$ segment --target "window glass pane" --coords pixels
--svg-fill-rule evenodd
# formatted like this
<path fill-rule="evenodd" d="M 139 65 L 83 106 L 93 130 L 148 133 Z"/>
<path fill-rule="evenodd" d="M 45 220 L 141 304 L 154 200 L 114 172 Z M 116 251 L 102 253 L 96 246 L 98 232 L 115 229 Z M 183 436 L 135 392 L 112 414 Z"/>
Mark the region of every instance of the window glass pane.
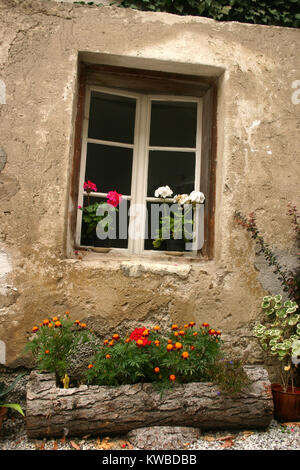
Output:
<path fill-rule="evenodd" d="M 181 206 L 175 204 L 147 202 L 147 208 L 148 220 L 146 226 L 144 249 L 146 250 L 163 251 L 186 251 L 186 242 L 191 241 L 193 237 L 193 214 L 192 205 L 185 209 Z"/>
<path fill-rule="evenodd" d="M 110 226 L 112 236 L 106 239 L 102 239 L 97 236 L 96 227 L 99 219 L 96 219 L 96 209 L 95 205 L 101 203 L 106 202 L 106 199 L 102 198 L 90 197 L 85 196 L 83 206 L 84 208 L 93 206 L 93 210 L 89 212 L 83 212 L 81 235 L 81 245 L 84 246 L 105 247 L 114 248 L 128 248 L 128 226 L 129 222 L 128 217 L 128 213 L 130 205 L 130 201 L 123 199 L 114 213 L 113 207 L 110 215 L 105 212 L 104 215 Z M 106 224 L 103 229 L 106 233 L 107 229 L 107 225 Z"/>
<path fill-rule="evenodd" d="M 153 101 L 151 111 L 150 145 L 151 146 L 185 147 L 195 147 L 196 145 L 197 108 L 197 103 L 191 102 L 175 102 Z"/>
<path fill-rule="evenodd" d="M 95 183 L 97 187 L 97 192 L 102 192 L 106 193 L 112 190 L 125 195 L 131 195 L 131 185 L 132 167 L 133 151 L 132 149 L 88 143 L 87 150 L 85 181 L 89 180 Z"/>
<path fill-rule="evenodd" d="M 132 98 L 122 97 L 122 96 L 106 94 L 93 91 L 91 95 L 88 137 L 96 139 L 133 144 L 134 140 L 135 113 L 136 107 L 136 100 Z"/>
<path fill-rule="evenodd" d="M 168 185 L 173 191 L 173 197 L 177 194 L 189 193 L 194 189 L 195 171 L 195 152 L 182 152 L 160 151 L 150 151 L 149 154 L 148 181 L 148 186 L 147 195 L 152 198 L 157 187 Z"/>

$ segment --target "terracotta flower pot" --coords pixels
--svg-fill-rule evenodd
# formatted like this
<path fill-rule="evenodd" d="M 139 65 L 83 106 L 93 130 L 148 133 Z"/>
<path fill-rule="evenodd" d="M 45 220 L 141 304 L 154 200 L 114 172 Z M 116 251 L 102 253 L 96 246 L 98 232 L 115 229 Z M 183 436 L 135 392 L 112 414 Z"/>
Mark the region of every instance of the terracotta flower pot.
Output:
<path fill-rule="evenodd" d="M 274 417 L 279 421 L 296 421 L 300 420 L 300 387 L 294 387 L 292 392 L 292 387 L 288 387 L 287 391 L 284 391 L 282 386 L 278 384 L 271 384 L 272 391 L 274 404 Z"/>

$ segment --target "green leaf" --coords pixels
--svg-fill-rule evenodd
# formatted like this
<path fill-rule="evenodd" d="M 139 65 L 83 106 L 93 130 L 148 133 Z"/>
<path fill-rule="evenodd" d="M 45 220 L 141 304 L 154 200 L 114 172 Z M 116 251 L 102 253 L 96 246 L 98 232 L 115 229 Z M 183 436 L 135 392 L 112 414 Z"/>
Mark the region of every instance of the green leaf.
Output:
<path fill-rule="evenodd" d="M 292 356 L 300 356 L 300 339 L 296 339 L 298 340 L 294 340 L 292 344 Z"/>
<path fill-rule="evenodd" d="M 300 316 L 300 315 L 295 315 L 291 317 L 288 320 L 288 325 L 293 326 L 297 324 L 299 320 Z"/>
<path fill-rule="evenodd" d="M 14 409 L 19 412 L 22 416 L 26 416 L 25 415 L 20 405 L 18 404 L 0 404 L 0 407 L 2 407 Z"/>
<path fill-rule="evenodd" d="M 287 314 L 287 310 L 283 309 L 279 309 L 281 310 L 276 311 L 276 316 L 279 318 L 286 318 Z"/>
<path fill-rule="evenodd" d="M 10 385 L 6 387 L 3 382 L 0 382 L 0 397 L 1 397 L 7 394 L 14 389 L 14 388 L 16 384 L 25 374 L 25 372 L 20 374 L 15 378 L 15 379 Z"/>
<path fill-rule="evenodd" d="M 295 306 L 288 308 L 286 311 L 287 314 L 294 313 L 297 309 L 297 307 Z"/>

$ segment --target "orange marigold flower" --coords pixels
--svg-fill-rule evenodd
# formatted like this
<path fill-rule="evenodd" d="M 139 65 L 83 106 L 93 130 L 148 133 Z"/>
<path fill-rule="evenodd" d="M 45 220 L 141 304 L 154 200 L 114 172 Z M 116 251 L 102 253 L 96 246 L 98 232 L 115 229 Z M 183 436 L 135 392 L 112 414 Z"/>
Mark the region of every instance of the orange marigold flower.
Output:
<path fill-rule="evenodd" d="M 178 337 L 179 336 L 179 332 L 177 331 L 175 331 L 174 334 L 175 337 Z"/>
<path fill-rule="evenodd" d="M 184 328 L 188 328 L 189 326 L 190 325 L 186 324 L 185 323 Z"/>
<path fill-rule="evenodd" d="M 214 335 L 216 332 L 214 329 L 210 329 L 208 332 L 210 335 Z"/>
<path fill-rule="evenodd" d="M 49 328 L 52 328 L 53 327 L 53 323 L 50 322 L 48 325 Z"/>
<path fill-rule="evenodd" d="M 87 324 L 86 326 L 86 323 L 82 323 L 80 324 L 81 328 L 86 328 Z"/>
<path fill-rule="evenodd" d="M 197 336 L 198 334 L 198 332 L 196 330 L 193 334 L 193 336 Z"/>
<path fill-rule="evenodd" d="M 105 358 L 106 356 L 106 359 L 110 359 L 111 357 L 111 355 L 110 354 L 106 354 Z"/>
<path fill-rule="evenodd" d="M 179 334 L 180 336 L 184 336 L 185 335 L 185 331 L 181 330 L 180 329 Z"/>
<path fill-rule="evenodd" d="M 191 346 L 190 349 L 193 350 L 196 348 L 193 346 Z"/>
<path fill-rule="evenodd" d="M 121 339 L 120 338 L 119 334 L 115 334 L 111 337 L 115 340 Z"/>
<path fill-rule="evenodd" d="M 159 367 L 155 367 L 154 370 L 154 371 L 157 375 L 160 371 L 160 368 Z"/>
<path fill-rule="evenodd" d="M 90 369 L 94 367 L 93 364 L 89 364 L 88 367 Z"/>
<path fill-rule="evenodd" d="M 159 331 L 160 330 L 160 326 L 157 325 L 156 327 L 155 325 L 153 329 L 156 331 Z"/>
<path fill-rule="evenodd" d="M 209 324 L 207 323 L 203 323 L 202 326 L 205 327 L 209 327 Z"/>
<path fill-rule="evenodd" d="M 32 332 L 36 332 L 40 329 L 36 326 L 33 326 L 32 331 Z"/>
<path fill-rule="evenodd" d="M 150 332 L 149 329 L 145 329 L 142 334 L 142 336 L 149 336 Z"/>
<path fill-rule="evenodd" d="M 45 350 L 45 354 L 49 354 L 51 352 L 48 350 L 49 349 Z"/>
<path fill-rule="evenodd" d="M 70 313 L 71 312 L 67 311 L 65 313 L 66 316 L 70 315 Z"/>
<path fill-rule="evenodd" d="M 80 320 L 75 320 L 75 322 L 74 323 L 78 325 L 80 324 Z"/>
<path fill-rule="evenodd" d="M 104 340 L 104 345 L 108 344 L 109 342 L 109 340 L 107 339 Z"/>
<path fill-rule="evenodd" d="M 182 343 L 178 342 L 175 343 L 175 348 L 179 350 L 183 348 L 183 347 Z"/>
<path fill-rule="evenodd" d="M 177 330 L 178 329 L 178 325 L 177 324 L 173 324 L 175 325 L 172 325 L 172 330 Z"/>
<path fill-rule="evenodd" d="M 176 376 L 173 374 L 172 373 L 169 377 L 170 382 L 171 381 L 175 381 L 176 380 Z"/>
<path fill-rule="evenodd" d="M 49 319 L 44 319 L 43 323 L 44 325 L 48 325 L 49 323 Z"/>
<path fill-rule="evenodd" d="M 187 359 L 189 357 L 189 353 L 186 351 L 184 351 L 181 355 L 181 356 L 183 359 Z"/>
<path fill-rule="evenodd" d="M 155 346 L 159 346 L 160 345 L 160 341 L 159 340 L 155 340 L 154 342 Z"/>
<path fill-rule="evenodd" d="M 127 338 L 125 341 L 125 343 L 129 343 L 131 341 L 130 338 Z"/>
<path fill-rule="evenodd" d="M 170 339 L 168 340 L 168 344 L 172 344 L 173 341 Z"/>
<path fill-rule="evenodd" d="M 54 325 L 55 328 L 63 326 L 62 325 L 60 321 L 56 321 Z"/>
<path fill-rule="evenodd" d="M 109 343 L 109 346 L 112 347 L 115 343 L 114 339 L 113 341 L 112 339 Z"/>
<path fill-rule="evenodd" d="M 52 321 L 53 320 L 55 322 L 59 320 L 58 317 L 53 317 Z"/>
<path fill-rule="evenodd" d="M 138 347 L 143 346 L 143 340 L 142 339 L 138 339 L 136 342 L 136 344 Z"/>
<path fill-rule="evenodd" d="M 166 348 L 168 352 L 169 351 L 172 351 L 173 349 L 173 345 L 172 344 L 168 344 Z"/>
<path fill-rule="evenodd" d="M 191 321 L 190 323 L 189 321 L 189 326 L 191 327 L 195 326 L 195 322 Z"/>
<path fill-rule="evenodd" d="M 219 330 L 217 330 L 216 333 L 217 335 L 221 335 L 221 331 Z"/>

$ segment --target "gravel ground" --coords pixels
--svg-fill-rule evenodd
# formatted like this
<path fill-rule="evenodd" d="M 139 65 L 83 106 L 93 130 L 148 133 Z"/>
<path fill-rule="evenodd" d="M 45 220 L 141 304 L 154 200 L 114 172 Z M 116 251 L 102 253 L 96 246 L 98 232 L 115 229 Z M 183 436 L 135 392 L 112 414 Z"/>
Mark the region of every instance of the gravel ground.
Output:
<path fill-rule="evenodd" d="M 266 431 L 248 430 L 213 432 L 202 432 L 200 439 L 194 444 L 185 446 L 182 450 L 290 450 L 300 450 L 300 423 L 289 423 L 281 424 L 274 420 Z M 28 439 L 26 433 L 24 419 L 13 416 L 4 421 L 0 435 L 0 451 L 5 450 L 107 450 L 136 450 L 124 436 L 111 438 L 107 437 L 91 437 L 87 436 L 80 438 L 75 438 L 68 437 L 64 439 Z"/>

